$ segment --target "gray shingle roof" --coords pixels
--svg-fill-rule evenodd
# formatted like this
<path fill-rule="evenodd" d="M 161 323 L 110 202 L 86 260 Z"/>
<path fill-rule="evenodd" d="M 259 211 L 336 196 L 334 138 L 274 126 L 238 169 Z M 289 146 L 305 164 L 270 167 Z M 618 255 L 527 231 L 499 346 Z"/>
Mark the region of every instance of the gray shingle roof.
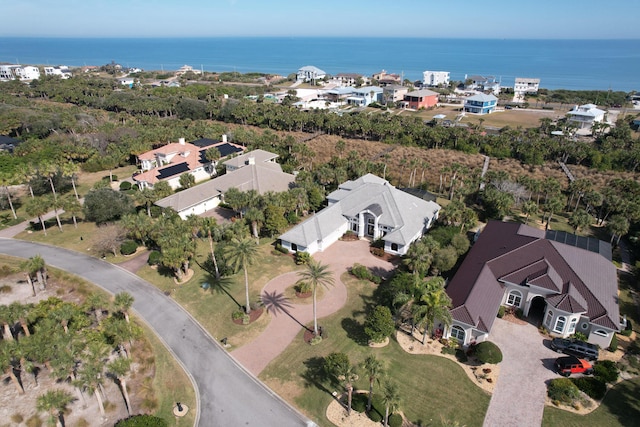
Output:
<path fill-rule="evenodd" d="M 253 158 L 256 164 L 258 163 L 269 162 L 279 157 L 278 155 L 261 149 L 257 149 L 243 154 L 228 160 L 222 164 L 226 166 L 231 166 L 234 168 L 240 168 L 247 165 L 250 158 Z"/>

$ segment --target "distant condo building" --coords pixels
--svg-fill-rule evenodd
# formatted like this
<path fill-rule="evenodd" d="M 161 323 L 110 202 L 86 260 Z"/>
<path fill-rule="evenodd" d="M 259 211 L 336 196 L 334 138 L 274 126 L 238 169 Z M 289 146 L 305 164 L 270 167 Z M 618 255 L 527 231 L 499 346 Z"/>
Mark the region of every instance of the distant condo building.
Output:
<path fill-rule="evenodd" d="M 516 94 L 537 94 L 539 89 L 540 79 L 536 78 L 527 78 L 515 77 L 514 92 Z"/>
<path fill-rule="evenodd" d="M 433 87 L 441 85 L 445 86 L 449 84 L 450 78 L 450 72 L 446 71 L 423 71 L 423 86 L 429 86 Z"/>

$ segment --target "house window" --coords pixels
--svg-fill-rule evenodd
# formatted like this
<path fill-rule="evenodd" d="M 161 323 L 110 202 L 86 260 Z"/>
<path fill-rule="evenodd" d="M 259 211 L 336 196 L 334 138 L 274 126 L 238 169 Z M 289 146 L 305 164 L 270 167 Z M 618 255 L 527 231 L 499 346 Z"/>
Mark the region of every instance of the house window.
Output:
<path fill-rule="evenodd" d="M 577 320 L 578 319 L 574 318 L 572 319 L 571 319 L 568 332 L 569 334 L 573 334 L 574 333 L 576 328 Z"/>
<path fill-rule="evenodd" d="M 559 316 L 556 321 L 554 329 L 554 332 L 561 333 L 563 332 L 566 322 L 566 317 L 562 316 Z"/>
<path fill-rule="evenodd" d="M 396 251 L 398 250 L 398 245 L 396 243 L 392 243 L 391 246 L 391 250 Z"/>
<path fill-rule="evenodd" d="M 608 337 L 608 333 L 606 331 L 602 330 L 594 330 L 593 333 L 597 335 L 603 336 L 604 337 Z"/>
<path fill-rule="evenodd" d="M 553 315 L 552 311 L 548 311 L 545 321 L 545 324 L 549 326 L 551 326 L 551 322 L 553 317 Z"/>
<path fill-rule="evenodd" d="M 460 342 L 464 342 L 465 338 L 465 332 L 461 327 L 453 325 L 451 329 L 451 337 L 458 339 Z"/>
<path fill-rule="evenodd" d="M 519 291 L 515 290 L 513 290 L 509 292 L 507 300 L 507 305 L 511 306 L 520 307 L 522 299 L 522 295 Z"/>
<path fill-rule="evenodd" d="M 297 252 L 298 249 L 296 244 L 295 243 L 291 243 L 291 250 L 295 252 Z"/>

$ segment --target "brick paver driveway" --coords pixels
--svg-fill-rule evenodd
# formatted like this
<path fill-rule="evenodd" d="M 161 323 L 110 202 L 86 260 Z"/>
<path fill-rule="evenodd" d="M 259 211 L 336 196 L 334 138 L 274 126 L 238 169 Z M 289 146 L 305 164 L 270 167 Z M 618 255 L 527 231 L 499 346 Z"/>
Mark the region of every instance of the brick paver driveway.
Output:
<path fill-rule="evenodd" d="M 553 372 L 553 364 L 558 355 L 547 346 L 544 338 L 532 324 L 521 325 L 497 318 L 494 323 L 491 331 L 490 340 L 497 344 L 503 353 L 503 359 L 500 370 L 500 375 L 493 393 L 484 422 L 483 427 L 540 427 L 542 421 L 546 392 L 546 381 L 560 377 Z"/>

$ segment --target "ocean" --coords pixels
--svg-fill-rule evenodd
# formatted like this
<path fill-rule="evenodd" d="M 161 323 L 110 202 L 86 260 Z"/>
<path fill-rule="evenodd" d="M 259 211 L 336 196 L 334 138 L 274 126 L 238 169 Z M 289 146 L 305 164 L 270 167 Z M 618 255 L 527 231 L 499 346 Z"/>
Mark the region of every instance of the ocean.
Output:
<path fill-rule="evenodd" d="M 384 70 L 402 75 L 412 81 L 421 80 L 423 70 L 449 71 L 452 80 L 464 80 L 465 75 L 491 75 L 501 80 L 504 86 L 512 86 L 516 77 L 540 78 L 542 88 L 578 90 L 582 89 L 624 91 L 640 90 L 640 40 L 542 40 L 494 39 L 379 38 L 355 38 L 217 37 L 213 38 L 14 38 L 0 38 L 0 62 L 30 65 L 103 65 L 113 61 L 127 67 L 136 67 L 148 70 L 176 70 L 185 64 L 207 71 L 258 72 L 287 75 L 306 65 L 313 65 L 330 74 L 353 73 L 368 75 Z"/>

